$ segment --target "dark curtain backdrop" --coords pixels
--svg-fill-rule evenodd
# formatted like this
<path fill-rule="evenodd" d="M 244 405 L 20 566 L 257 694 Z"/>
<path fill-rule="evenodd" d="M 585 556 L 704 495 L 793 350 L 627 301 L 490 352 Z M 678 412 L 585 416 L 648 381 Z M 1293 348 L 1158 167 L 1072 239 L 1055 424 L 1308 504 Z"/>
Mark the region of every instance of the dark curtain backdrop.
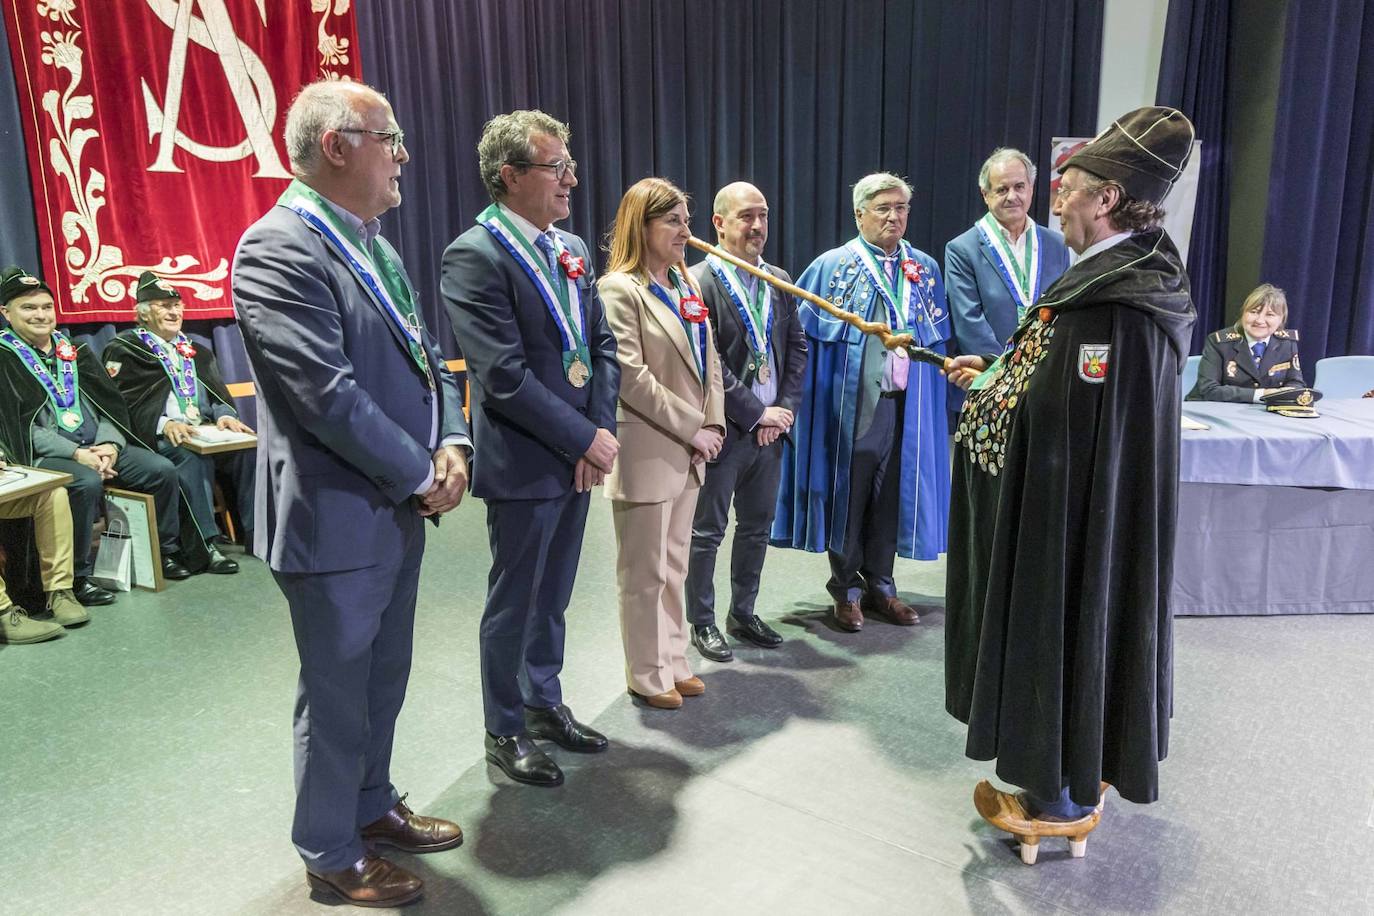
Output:
<path fill-rule="evenodd" d="M 984 212 L 975 177 L 985 155 L 998 145 L 1015 145 L 1043 163 L 1053 136 L 1095 133 L 1103 15 L 1100 3 L 1083 0 L 1011 0 L 959 3 L 937 0 L 575 0 L 414 0 L 404 3 L 362 0 L 357 8 L 364 75 L 393 102 L 413 157 L 403 177 L 405 203 L 383 220 L 424 297 L 427 316 L 452 348 L 437 289 L 441 251 L 489 202 L 478 178 L 475 148 L 483 123 L 496 113 L 537 107 L 570 124 L 580 180 L 567 228 L 599 247 L 624 189 L 643 176 L 660 175 L 680 185 L 695 198 L 693 232 L 711 240 L 710 208 L 715 189 L 734 179 L 750 179 L 769 197 L 772 213 L 768 258 L 797 274 L 820 253 L 853 237 L 851 186 L 863 174 L 882 169 L 909 176 L 916 189 L 907 237 L 941 261 L 944 244 Z M 1047 211 L 1047 177 L 1042 173 L 1034 211 L 1042 220 Z"/>
<path fill-rule="evenodd" d="M 403 174 L 404 205 L 383 220 L 422 293 L 424 311 L 449 355 L 457 355 L 437 291 L 441 251 L 488 203 L 477 176 L 475 147 L 482 125 L 494 113 L 536 106 L 571 124 L 581 180 L 567 227 L 599 246 L 624 189 L 641 177 L 658 174 L 677 182 L 696 198 L 694 232 L 710 239 L 709 210 L 715 189 L 732 179 L 751 179 L 769 197 L 773 212 L 769 258 L 798 274 L 814 256 L 854 235 L 849 189 L 861 175 L 881 168 L 909 176 L 917 189 L 907 237 L 942 261 L 943 246 L 983 212 L 975 177 L 985 155 L 998 145 L 1015 145 L 1043 164 L 1053 135 L 1092 135 L 1096 125 L 1103 14 L 1098 0 L 852 0 L 844 4 L 822 0 L 361 0 L 355 3 L 365 79 L 389 93 L 414 158 Z M 246 361 L 233 324 L 200 322 L 189 329 L 213 340 L 228 379 L 247 379 Z M 22 264 L 37 260 L 32 244 L 10 233 L 30 219 L 31 205 L 9 210 L 4 215 L 6 249 Z M 0 132 L 0 154 L 10 163 L 23 162 L 22 146 Z M 1033 212 L 1042 220 L 1049 207 L 1043 170 Z M 109 338 L 112 326 L 85 326 L 98 343 Z"/>
<path fill-rule="evenodd" d="M 1264 252 L 1264 278 L 1286 289 L 1291 310 L 1290 323 L 1300 329 L 1303 358 L 1311 365 L 1322 356 L 1374 353 L 1374 5 L 1346 0 L 1290 0 L 1287 19 L 1283 68 L 1280 83 Z"/>
<path fill-rule="evenodd" d="M 1231 0 L 1169 0 L 1156 103 L 1178 108 L 1194 122 L 1198 139 L 1202 141 L 1202 158 L 1187 268 L 1199 317 L 1193 328 L 1192 353 L 1201 353 L 1205 335 L 1227 324 L 1225 300 L 1230 186 L 1228 112 L 1228 64 Z"/>
<path fill-rule="evenodd" d="M 24 166 L 27 156 L 21 125 L 13 68 L 10 63 L 10 48 L 4 14 L 0 16 L 0 162 L 4 163 L 0 173 L 0 266 L 16 263 L 36 265 L 38 261 L 38 248 L 32 195 L 27 170 Z"/>

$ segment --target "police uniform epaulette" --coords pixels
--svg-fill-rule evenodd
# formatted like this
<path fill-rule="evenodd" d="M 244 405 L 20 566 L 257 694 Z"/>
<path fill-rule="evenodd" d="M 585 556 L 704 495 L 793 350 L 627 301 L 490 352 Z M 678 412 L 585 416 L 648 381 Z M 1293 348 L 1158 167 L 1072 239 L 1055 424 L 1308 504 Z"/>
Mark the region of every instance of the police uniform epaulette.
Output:
<path fill-rule="evenodd" d="M 1234 331 L 1220 330 L 1215 332 L 1211 336 L 1212 340 L 1217 343 L 1221 343 L 1227 340 L 1237 339 L 1240 335 Z"/>
<path fill-rule="evenodd" d="M 1273 336 L 1293 340 L 1295 341 L 1299 339 L 1299 335 L 1297 329 L 1281 329 L 1274 332 Z"/>

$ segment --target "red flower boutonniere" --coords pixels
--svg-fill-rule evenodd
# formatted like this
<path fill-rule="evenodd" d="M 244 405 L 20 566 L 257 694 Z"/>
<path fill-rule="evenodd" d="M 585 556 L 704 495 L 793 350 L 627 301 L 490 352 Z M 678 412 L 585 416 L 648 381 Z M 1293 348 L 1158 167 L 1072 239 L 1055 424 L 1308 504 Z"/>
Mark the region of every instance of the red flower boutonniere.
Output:
<path fill-rule="evenodd" d="M 690 294 L 681 298 L 679 306 L 679 312 L 682 318 L 690 322 L 698 324 L 704 322 L 708 316 L 708 311 L 700 298 L 694 294 Z"/>
<path fill-rule="evenodd" d="M 196 353 L 194 346 L 188 341 L 183 340 L 176 343 L 175 348 L 180 355 L 185 358 L 192 358 Z"/>
<path fill-rule="evenodd" d="M 914 283 L 919 283 L 921 280 L 921 267 L 918 263 L 911 259 L 904 259 L 899 265 L 908 280 Z"/>
<path fill-rule="evenodd" d="M 77 352 L 75 347 L 68 341 L 64 339 L 58 342 L 56 349 L 56 354 L 58 358 L 64 361 L 69 362 L 75 361 L 77 357 Z"/>
<path fill-rule="evenodd" d="M 575 280 L 586 273 L 585 263 L 584 259 L 580 257 L 574 257 L 569 251 L 564 251 L 559 257 L 559 261 L 565 272 L 568 277 Z"/>

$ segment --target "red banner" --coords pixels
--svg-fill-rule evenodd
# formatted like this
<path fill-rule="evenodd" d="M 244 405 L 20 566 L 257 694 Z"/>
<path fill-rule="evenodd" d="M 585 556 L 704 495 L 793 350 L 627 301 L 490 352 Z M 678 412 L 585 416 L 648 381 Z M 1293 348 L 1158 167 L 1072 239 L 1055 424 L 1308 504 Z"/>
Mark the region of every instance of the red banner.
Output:
<path fill-rule="evenodd" d="M 7 20 L 34 197 L 42 264 L 35 266 L 54 291 L 60 322 L 131 320 L 136 278 L 149 268 L 181 289 L 188 319 L 232 316 L 228 266 L 241 233 L 274 203 L 291 177 L 282 139 L 286 110 L 299 87 L 320 77 L 360 79 L 356 23 L 348 0 L 5 0 Z"/>

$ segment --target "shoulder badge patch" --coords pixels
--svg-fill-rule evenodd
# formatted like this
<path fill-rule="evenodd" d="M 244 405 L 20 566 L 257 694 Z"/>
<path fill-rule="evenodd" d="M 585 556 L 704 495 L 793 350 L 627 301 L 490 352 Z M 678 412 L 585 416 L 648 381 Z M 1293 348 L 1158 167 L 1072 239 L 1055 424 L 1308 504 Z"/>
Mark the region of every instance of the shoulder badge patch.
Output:
<path fill-rule="evenodd" d="M 1231 360 L 1226 363 L 1225 373 L 1228 378 L 1234 378 L 1237 373 L 1237 364 L 1235 360 Z"/>
<path fill-rule="evenodd" d="M 1238 340 L 1241 336 L 1239 332 L 1231 331 L 1226 333 L 1224 339 L 1227 340 Z"/>
<path fill-rule="evenodd" d="M 1275 331 L 1273 336 L 1298 341 L 1299 335 L 1297 329 L 1281 329 L 1276 331 Z"/>
<path fill-rule="evenodd" d="M 117 376 L 122 367 L 122 362 L 114 361 L 109 361 L 105 363 L 105 368 L 109 377 L 113 378 Z"/>
<path fill-rule="evenodd" d="M 1077 374 L 1083 381 L 1094 384 L 1100 384 L 1106 381 L 1110 350 L 1110 344 L 1080 344 Z"/>

